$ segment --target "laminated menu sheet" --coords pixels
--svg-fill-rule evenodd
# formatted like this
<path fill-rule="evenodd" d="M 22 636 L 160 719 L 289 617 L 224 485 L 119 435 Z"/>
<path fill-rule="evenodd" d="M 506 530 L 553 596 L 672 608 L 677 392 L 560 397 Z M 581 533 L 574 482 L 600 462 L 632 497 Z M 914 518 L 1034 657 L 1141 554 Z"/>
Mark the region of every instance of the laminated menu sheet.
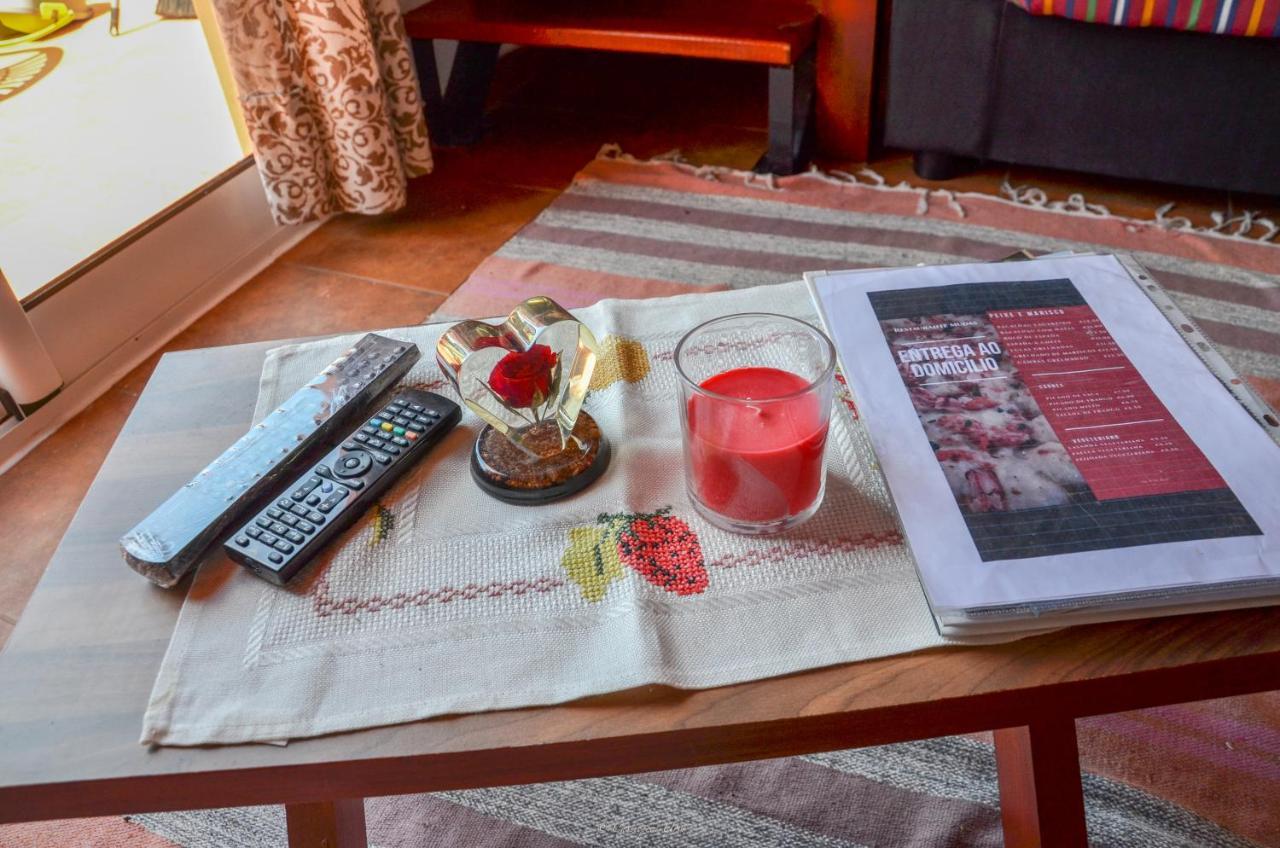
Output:
<path fill-rule="evenodd" d="M 808 283 L 830 330 L 904 526 L 930 605 L 945 633 L 1025 627 L 1032 617 L 1106 610 L 1109 618 L 1142 609 L 1208 601 L 1231 603 L 1280 595 L 1280 449 L 1212 372 L 1116 256 L 1084 255 L 995 264 L 973 264 L 808 275 Z"/>

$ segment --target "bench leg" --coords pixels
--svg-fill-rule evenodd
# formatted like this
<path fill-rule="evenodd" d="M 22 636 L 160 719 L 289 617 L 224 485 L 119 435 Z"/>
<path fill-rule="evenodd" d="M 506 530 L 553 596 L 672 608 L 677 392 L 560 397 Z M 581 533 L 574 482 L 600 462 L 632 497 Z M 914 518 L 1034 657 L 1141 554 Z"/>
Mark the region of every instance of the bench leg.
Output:
<path fill-rule="evenodd" d="M 446 145 L 465 146 L 475 144 L 482 136 L 484 108 L 496 65 L 500 45 L 476 42 L 459 42 L 443 101 L 445 138 L 440 140 Z"/>
<path fill-rule="evenodd" d="M 756 172 L 783 175 L 795 174 L 806 167 L 811 156 L 813 128 L 815 50 L 811 47 L 794 65 L 787 67 L 770 67 L 769 72 L 769 150 L 755 167 Z"/>
<path fill-rule="evenodd" d="M 475 42 L 462 42 L 458 44 L 450 74 L 447 90 L 442 92 L 433 39 L 412 39 L 412 46 L 429 135 L 435 143 L 446 146 L 466 146 L 476 143 L 481 137 L 484 108 L 496 64 L 500 45 Z"/>
<path fill-rule="evenodd" d="M 1087 837 L 1081 779 L 1074 719 L 1057 718 L 1025 726 L 996 730 L 994 734 L 1005 848 L 1049 848 L 1087 846 Z"/>
<path fill-rule="evenodd" d="M 413 39 L 411 43 L 429 135 L 434 138 L 447 136 L 447 131 L 444 127 L 445 118 L 442 93 L 433 39 Z"/>
<path fill-rule="evenodd" d="M 285 806 L 289 848 L 367 848 L 364 803 L 361 798 L 327 802 L 291 804 Z"/>

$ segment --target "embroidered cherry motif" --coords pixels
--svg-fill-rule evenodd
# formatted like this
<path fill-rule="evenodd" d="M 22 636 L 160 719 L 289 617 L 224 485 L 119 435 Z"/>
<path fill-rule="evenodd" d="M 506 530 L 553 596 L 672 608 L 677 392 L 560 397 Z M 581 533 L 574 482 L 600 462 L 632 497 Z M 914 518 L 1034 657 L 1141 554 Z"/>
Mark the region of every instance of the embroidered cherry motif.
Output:
<path fill-rule="evenodd" d="M 597 521 L 609 528 L 616 537 L 616 547 L 620 560 L 657 587 L 682 596 L 702 593 L 708 586 L 709 579 L 698 538 L 685 521 L 671 514 L 669 506 L 653 513 L 635 514 L 601 514 Z"/>

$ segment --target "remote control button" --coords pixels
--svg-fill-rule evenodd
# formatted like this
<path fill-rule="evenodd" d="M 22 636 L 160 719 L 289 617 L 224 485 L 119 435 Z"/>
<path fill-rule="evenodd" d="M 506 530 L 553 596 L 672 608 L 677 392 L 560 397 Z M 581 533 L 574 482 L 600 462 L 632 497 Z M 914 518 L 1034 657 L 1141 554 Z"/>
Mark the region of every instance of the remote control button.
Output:
<path fill-rule="evenodd" d="M 410 443 L 404 438 L 396 437 L 392 440 L 395 445 L 402 447 L 408 447 Z"/>
<path fill-rule="evenodd" d="M 389 421 L 385 421 L 381 426 L 381 430 L 385 432 L 392 432 L 395 426 Z"/>
<path fill-rule="evenodd" d="M 382 449 L 386 443 L 383 439 L 376 438 L 372 438 L 367 441 L 367 446 L 374 449 Z"/>
<path fill-rule="evenodd" d="M 352 478 L 344 481 L 345 485 L 354 490 L 358 490 L 364 488 L 364 482 L 357 478 Z"/>
<path fill-rule="evenodd" d="M 270 519 L 264 516 L 260 516 L 254 521 L 257 526 L 265 529 L 270 527 L 272 523 Z"/>
<path fill-rule="evenodd" d="M 401 453 L 400 448 L 392 444 L 388 444 L 382 449 L 387 453 L 393 455 L 397 455 Z"/>
<path fill-rule="evenodd" d="M 291 508 L 294 504 L 288 499 L 282 499 L 276 502 L 276 506 L 282 509 L 286 510 Z"/>
<path fill-rule="evenodd" d="M 381 421 L 378 421 L 377 424 L 373 424 L 362 427 L 361 434 L 371 435 L 375 435 L 380 432 L 380 427 Z"/>
<path fill-rule="evenodd" d="M 372 452 L 373 457 L 380 465 L 389 465 L 391 461 L 391 457 L 385 453 L 377 452 Z"/>
<path fill-rule="evenodd" d="M 392 429 L 395 436 L 403 436 L 406 431 L 403 426 L 398 426 Z"/>
<path fill-rule="evenodd" d="M 325 478 L 332 478 L 333 475 L 328 466 L 320 465 L 314 469 L 316 474 Z"/>
<path fill-rule="evenodd" d="M 355 435 L 354 440 L 359 443 L 367 443 L 369 440 L 369 436 L 364 432 Z M 369 428 L 363 428 L 366 430 Z"/>
<path fill-rule="evenodd" d="M 297 526 L 297 530 L 305 534 L 315 533 L 316 527 L 310 523 L 306 521 L 299 520 Z"/>
<path fill-rule="evenodd" d="M 333 495 L 334 498 L 345 498 L 350 492 L 346 489 L 342 488 L 338 488 Z"/>
<path fill-rule="evenodd" d="M 375 417 L 384 424 L 391 421 L 395 417 L 391 414 L 386 412 L 382 412 Z"/>
<path fill-rule="evenodd" d="M 322 502 L 317 508 L 323 513 L 330 513 L 337 505 L 338 501 L 331 498 Z"/>
<path fill-rule="evenodd" d="M 305 540 L 305 536 L 296 530 L 290 530 L 285 534 L 286 538 L 291 542 L 299 544 L 303 543 Z"/>
<path fill-rule="evenodd" d="M 419 433 L 424 432 L 426 428 L 424 424 L 415 422 L 407 426 L 407 431 Z"/>
<path fill-rule="evenodd" d="M 326 516 L 319 512 L 312 510 L 307 514 L 307 520 L 316 525 L 321 525 L 326 521 Z"/>
<path fill-rule="evenodd" d="M 291 527 L 295 526 L 300 519 L 292 513 L 282 514 L 281 522 L 287 526 Z"/>
<path fill-rule="evenodd" d="M 397 417 L 393 419 L 393 424 L 399 426 L 397 427 L 402 428 L 410 423 L 409 419 L 402 417 Z"/>
<path fill-rule="evenodd" d="M 319 503 L 322 499 L 320 495 L 312 494 L 306 499 L 305 503 L 309 506 L 314 506 Z"/>
<path fill-rule="evenodd" d="M 348 441 L 342 444 L 342 448 L 345 450 L 357 450 L 361 447 L 357 442 L 353 441 Z"/>
<path fill-rule="evenodd" d="M 272 563 L 279 564 L 283 562 L 283 556 L 279 553 L 273 551 L 268 554 L 268 558 Z"/>
<path fill-rule="evenodd" d="M 395 415 L 402 413 L 404 408 L 402 403 L 397 402 L 393 402 L 386 407 L 386 411 Z"/>
<path fill-rule="evenodd" d="M 415 432 L 410 431 L 405 433 L 405 438 L 408 442 L 412 442 L 418 440 L 419 434 Z"/>
<path fill-rule="evenodd" d="M 284 513 L 281 509 L 273 507 L 267 510 L 266 513 L 269 518 L 278 520 Z"/>
<path fill-rule="evenodd" d="M 303 501 L 306 497 L 306 492 L 301 489 L 298 489 L 293 492 L 290 497 L 296 501 Z"/>
<path fill-rule="evenodd" d="M 321 488 L 321 492 L 326 494 L 332 492 L 335 484 L 331 482 L 326 482 Z"/>
<path fill-rule="evenodd" d="M 306 507 L 300 504 L 294 504 L 290 510 L 295 516 L 304 517 L 308 515 L 309 511 Z"/>
<path fill-rule="evenodd" d="M 360 476 L 370 468 L 372 463 L 368 452 L 362 450 L 349 453 L 335 464 L 334 472 L 337 477 L 346 478 Z M 380 454 L 374 453 L 374 459 Z"/>
<path fill-rule="evenodd" d="M 259 541 L 265 545 L 272 546 L 279 541 L 278 537 L 270 533 L 265 532 L 259 537 Z"/>
<path fill-rule="evenodd" d="M 408 408 L 414 412 L 420 412 L 424 411 L 424 407 L 420 404 L 414 403 L 410 403 Z"/>
<path fill-rule="evenodd" d="M 250 544 L 250 540 L 248 536 L 240 535 L 235 538 L 235 543 L 242 547 L 246 547 Z"/>
<path fill-rule="evenodd" d="M 270 527 L 271 532 L 279 535 L 283 535 L 287 531 L 287 527 L 283 523 L 277 522 L 273 522 Z"/>
<path fill-rule="evenodd" d="M 252 539 L 256 539 L 260 537 L 262 533 L 261 528 L 254 526 L 245 529 L 245 535 L 249 536 Z"/>
<path fill-rule="evenodd" d="M 279 551 L 283 553 L 292 553 L 294 550 L 294 546 L 285 541 L 281 540 L 275 543 L 274 547 Z"/>

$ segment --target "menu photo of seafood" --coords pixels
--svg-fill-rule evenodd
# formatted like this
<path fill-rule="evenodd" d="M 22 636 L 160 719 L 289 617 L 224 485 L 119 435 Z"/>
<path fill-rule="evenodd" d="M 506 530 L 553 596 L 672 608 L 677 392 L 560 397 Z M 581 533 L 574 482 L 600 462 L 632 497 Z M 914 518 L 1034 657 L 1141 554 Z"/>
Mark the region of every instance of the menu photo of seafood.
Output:
<path fill-rule="evenodd" d="M 1151 389 L 1069 278 L 988 282 L 871 292 L 868 298 L 919 422 L 982 560 L 1011 559 L 1177 541 L 1259 534 L 1257 525 L 1218 472 Z"/>
<path fill-rule="evenodd" d="M 985 316 L 946 313 L 915 318 L 895 318 L 881 323 L 915 410 L 960 508 L 967 513 L 1003 512 L 1063 505 L 1075 499 L 1093 499 L 1087 484 L 1000 343 L 998 333 Z"/>

